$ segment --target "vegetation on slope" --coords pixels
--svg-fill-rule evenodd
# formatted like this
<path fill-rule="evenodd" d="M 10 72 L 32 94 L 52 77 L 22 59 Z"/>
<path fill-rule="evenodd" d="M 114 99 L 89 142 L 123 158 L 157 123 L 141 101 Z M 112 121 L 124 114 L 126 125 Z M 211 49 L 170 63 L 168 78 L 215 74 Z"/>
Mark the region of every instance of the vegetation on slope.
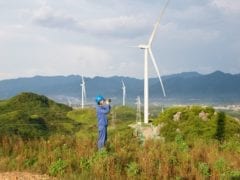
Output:
<path fill-rule="evenodd" d="M 46 97 L 31 93 L 22 93 L 17 96 L 5 101 L 0 101 L 0 135 L 19 135 L 24 138 L 28 138 L 39 137 L 45 136 L 46 137 L 54 133 L 69 133 L 73 132 L 78 129 L 78 123 L 74 121 L 67 117 L 67 113 L 73 109 L 65 105 L 56 103 Z"/>
<path fill-rule="evenodd" d="M 68 112 L 67 116 L 71 119 L 79 123 L 80 123 L 80 130 L 77 132 L 76 133 L 77 137 L 82 138 L 95 138 L 97 135 L 97 126 L 96 113 L 94 108 L 89 108 L 87 109 L 79 109 Z"/>
<path fill-rule="evenodd" d="M 52 133 L 46 138 L 39 138 L 27 139 L 20 136 L 12 136 L 4 135 L 0 136 L 0 171 L 24 171 L 42 173 L 57 177 L 59 179 L 170 179 L 236 179 L 240 177 L 240 142 L 233 138 L 237 132 L 239 125 L 234 122 L 232 118 L 223 114 L 216 113 L 213 108 L 191 107 L 184 107 L 170 108 L 153 121 L 154 123 L 163 125 L 161 131 L 166 141 L 159 139 L 146 140 L 143 142 L 133 135 L 133 130 L 127 126 L 135 121 L 136 110 L 128 107 L 113 107 L 109 119 L 109 126 L 108 130 L 109 136 L 107 145 L 105 150 L 97 151 L 96 140 L 97 142 L 97 128 L 96 113 L 94 108 L 89 108 L 77 110 L 72 110 L 68 107 L 61 105 L 55 104 L 51 108 L 45 101 L 38 96 L 44 103 L 32 100 L 36 104 L 30 104 L 34 107 L 27 115 L 37 115 L 43 118 L 49 128 L 50 122 L 57 120 L 49 118 L 51 113 L 57 114 L 60 113 L 61 121 L 74 122 L 80 125 L 79 129 L 75 134 L 61 135 L 58 133 Z M 10 99 L 9 101 L 0 102 L 0 108 L 7 114 L 7 105 L 11 106 Z M 178 120 L 173 121 L 173 116 L 180 111 L 182 112 Z M 198 116 L 203 110 L 206 116 Z M 206 117 L 203 122 L 202 117 Z M 28 112 L 27 107 L 24 111 Z M 52 108 L 54 111 L 48 111 Z M 34 112 L 34 108 L 38 109 Z"/>
<path fill-rule="evenodd" d="M 225 114 L 221 112 L 216 112 L 213 108 L 209 107 L 193 106 L 187 106 L 185 107 L 175 107 L 167 109 L 163 114 L 162 112 L 156 120 L 155 118 L 154 125 L 161 125 L 160 133 L 165 139 L 167 141 L 174 141 L 177 135 L 181 134 L 187 141 L 192 142 L 200 138 L 205 140 L 214 139 L 228 140 L 232 139 L 235 140 L 239 140 L 240 134 L 240 124 L 233 118 L 229 116 L 225 116 Z"/>
<path fill-rule="evenodd" d="M 73 120 L 79 123 L 80 123 L 80 130 L 76 133 L 77 137 L 82 138 L 96 138 L 97 136 L 97 121 L 96 112 L 95 108 L 87 108 L 83 109 L 79 109 L 68 112 L 68 117 Z M 109 135 L 110 135 L 116 132 L 120 132 L 124 133 L 125 132 L 129 133 L 129 128 L 127 125 L 133 122 L 136 118 L 136 114 L 135 109 L 128 107 L 118 106 L 120 107 L 112 107 L 111 112 L 108 116 L 109 124 Z"/>

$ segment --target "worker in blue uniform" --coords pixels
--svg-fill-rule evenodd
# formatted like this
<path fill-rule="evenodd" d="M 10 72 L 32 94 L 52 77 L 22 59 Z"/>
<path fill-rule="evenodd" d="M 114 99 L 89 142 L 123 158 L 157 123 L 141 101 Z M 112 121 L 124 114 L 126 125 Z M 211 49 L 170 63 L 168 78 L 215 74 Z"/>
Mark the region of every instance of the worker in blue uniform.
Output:
<path fill-rule="evenodd" d="M 107 115 L 110 111 L 111 107 L 110 104 L 111 100 L 110 99 L 104 100 L 106 99 L 102 96 L 97 96 L 96 99 L 97 106 L 96 108 L 98 123 L 98 148 L 99 150 L 103 148 L 104 148 L 105 145 L 107 140 L 107 132 L 108 122 Z"/>

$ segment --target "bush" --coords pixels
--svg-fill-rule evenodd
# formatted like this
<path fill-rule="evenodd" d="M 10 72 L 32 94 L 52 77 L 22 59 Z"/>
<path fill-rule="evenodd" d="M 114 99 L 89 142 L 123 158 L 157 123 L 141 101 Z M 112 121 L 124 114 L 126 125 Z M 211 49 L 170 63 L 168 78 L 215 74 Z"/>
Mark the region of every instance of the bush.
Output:
<path fill-rule="evenodd" d="M 219 112 L 217 118 L 217 127 L 215 136 L 217 140 L 220 140 L 218 141 L 223 142 L 225 135 L 225 117 L 226 117 L 224 112 Z"/>
<path fill-rule="evenodd" d="M 187 144 L 184 140 L 182 135 L 180 134 L 178 134 L 175 139 L 175 141 L 179 150 L 183 152 L 189 151 L 188 150 L 188 145 Z"/>
<path fill-rule="evenodd" d="M 203 162 L 199 162 L 198 164 L 198 168 L 201 174 L 205 177 L 209 177 L 210 176 L 210 172 L 209 165 L 208 164 Z"/>
<path fill-rule="evenodd" d="M 127 166 L 127 175 L 131 177 L 136 176 L 140 173 L 140 170 L 138 164 L 135 162 L 130 162 Z"/>
<path fill-rule="evenodd" d="M 63 160 L 60 158 L 59 159 L 51 164 L 49 168 L 49 174 L 53 176 L 62 175 L 63 175 L 64 172 L 66 167 L 67 167 L 67 163 Z"/>

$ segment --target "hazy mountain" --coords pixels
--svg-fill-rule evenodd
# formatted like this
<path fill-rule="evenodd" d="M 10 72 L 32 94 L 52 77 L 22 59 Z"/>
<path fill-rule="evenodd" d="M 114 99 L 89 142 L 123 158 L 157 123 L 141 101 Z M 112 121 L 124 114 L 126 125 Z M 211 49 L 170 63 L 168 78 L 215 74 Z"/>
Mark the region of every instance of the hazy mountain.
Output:
<path fill-rule="evenodd" d="M 205 101 L 240 101 L 240 74 L 236 74 L 234 75 L 217 71 L 210 74 L 204 75 L 194 72 L 189 72 L 164 76 L 163 79 L 167 95 L 167 99 L 181 100 L 186 101 L 190 99 L 199 99 Z M 54 98 L 59 97 L 66 97 L 64 96 L 80 98 L 81 94 L 81 89 L 80 85 L 81 81 L 81 76 L 72 75 L 67 77 L 63 76 L 48 77 L 38 76 L 30 78 L 23 78 L 0 81 L 0 98 L 5 99 L 14 96 L 19 93 L 24 91 L 37 93 L 46 95 Z M 100 94 L 117 99 L 121 101 L 122 90 L 121 80 L 124 80 L 127 88 L 127 97 L 134 100 L 138 95 L 143 96 L 143 80 L 134 78 L 114 76 L 115 77 L 103 77 L 85 78 L 86 83 L 87 95 L 89 99 L 93 99 L 96 95 Z M 161 87 L 157 78 L 152 78 L 149 80 L 150 90 L 150 98 L 163 98 Z"/>
<path fill-rule="evenodd" d="M 168 97 L 172 97 L 184 99 L 185 98 L 200 99 L 208 101 L 235 101 L 233 100 L 240 101 L 240 74 L 233 75 L 225 73 L 218 71 L 210 74 L 205 75 L 187 76 L 180 76 L 182 75 L 171 77 L 173 78 L 168 78 L 165 82 L 166 90 L 168 94 Z M 153 95 L 157 96 L 158 93 L 157 88 L 159 87 L 156 83 L 151 87 Z"/>

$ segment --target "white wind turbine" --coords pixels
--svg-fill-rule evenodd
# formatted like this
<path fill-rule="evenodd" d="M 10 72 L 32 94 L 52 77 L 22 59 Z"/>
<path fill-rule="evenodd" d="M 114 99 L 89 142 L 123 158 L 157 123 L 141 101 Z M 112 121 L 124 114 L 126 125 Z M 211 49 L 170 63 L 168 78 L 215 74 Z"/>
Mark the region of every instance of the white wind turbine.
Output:
<path fill-rule="evenodd" d="M 70 99 L 68 98 L 67 97 L 68 102 L 68 106 L 72 107 L 70 106 L 72 106 L 72 103 Z"/>
<path fill-rule="evenodd" d="M 125 106 L 126 96 L 126 87 L 124 81 L 122 79 L 122 84 L 123 96 L 122 105 Z"/>
<path fill-rule="evenodd" d="M 137 102 L 136 103 L 137 107 L 136 118 L 136 123 L 141 125 L 141 100 L 139 95 L 136 100 Z"/>
<path fill-rule="evenodd" d="M 166 96 L 165 90 L 163 85 L 159 70 L 154 57 L 151 49 L 152 43 L 157 31 L 158 27 L 159 27 L 161 18 L 163 15 L 169 2 L 169 0 L 167 0 L 167 1 L 163 9 L 162 10 L 158 20 L 154 26 L 154 28 L 149 40 L 147 44 L 142 44 L 138 46 L 140 49 L 144 49 L 144 123 L 148 123 L 149 121 L 148 117 L 149 111 L 149 96 L 148 77 L 148 54 L 149 54 L 154 66 L 158 76 L 160 82 L 164 97 Z"/>
<path fill-rule="evenodd" d="M 82 75 L 82 81 L 80 85 L 81 87 L 81 99 L 82 97 L 81 106 L 83 110 L 86 100 L 86 90 L 84 78 Z"/>

